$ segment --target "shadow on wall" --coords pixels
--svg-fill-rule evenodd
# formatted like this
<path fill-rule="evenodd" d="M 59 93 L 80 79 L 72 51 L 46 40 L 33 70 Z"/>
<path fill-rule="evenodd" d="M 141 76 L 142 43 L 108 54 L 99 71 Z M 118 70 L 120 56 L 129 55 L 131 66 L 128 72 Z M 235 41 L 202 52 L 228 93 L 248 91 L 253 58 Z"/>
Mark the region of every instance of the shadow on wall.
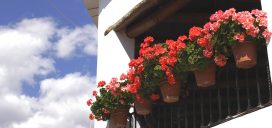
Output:
<path fill-rule="evenodd" d="M 99 15 L 101 11 L 102 12 L 103 9 L 107 7 L 107 5 L 113 0 L 99 0 Z"/>
<path fill-rule="evenodd" d="M 130 59 L 134 59 L 135 55 L 134 54 L 135 45 L 134 45 L 135 40 L 128 37 L 127 36 L 125 32 L 123 31 L 119 31 L 121 32 L 116 32 L 117 37 L 118 39 L 121 43 L 126 52 Z M 112 0 L 99 0 L 99 16 L 100 14 L 104 8 L 106 8 L 108 5 Z M 109 36 L 108 34 L 107 36 Z"/>
<path fill-rule="evenodd" d="M 119 31 L 121 32 L 116 32 L 116 34 L 118 38 L 126 52 L 130 59 L 134 59 L 135 57 L 135 53 L 134 55 L 135 49 L 135 40 L 136 39 L 127 37 L 126 33 L 123 31 Z"/>

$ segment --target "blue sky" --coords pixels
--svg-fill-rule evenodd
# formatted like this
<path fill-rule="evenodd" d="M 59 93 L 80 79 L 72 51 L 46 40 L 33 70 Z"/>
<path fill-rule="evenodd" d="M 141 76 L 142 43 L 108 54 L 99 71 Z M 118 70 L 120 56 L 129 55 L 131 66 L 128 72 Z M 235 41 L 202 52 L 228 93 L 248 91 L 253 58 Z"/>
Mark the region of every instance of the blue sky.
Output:
<path fill-rule="evenodd" d="M 97 30 L 86 10 L 82 0 L 2 0 L 0 4 L 0 92 L 0 128 L 44 128 L 53 127 L 82 128 L 89 127 L 88 115 L 89 109 L 85 106 L 85 102 L 89 97 L 89 93 L 95 84 L 96 64 Z M 3 116 L 7 114 L 13 114 L 13 117 L 7 118 Z M 71 122 L 64 125 L 62 124 L 65 122 Z"/>
<path fill-rule="evenodd" d="M 49 17 L 53 17 L 55 19 L 59 26 L 69 27 L 73 28 L 77 26 L 82 26 L 88 24 L 93 24 L 91 17 L 88 14 L 83 4 L 82 0 L 36 0 L 4 0 L 4 2 L 2 1 L 0 5 L 0 17 L 2 17 L 0 21 L 0 25 L 6 25 L 15 23 L 25 18 Z M 81 56 L 71 59 L 57 59 L 55 67 L 59 70 L 54 74 L 49 74 L 58 77 L 71 72 L 79 71 L 84 73 L 88 73 L 92 75 L 96 74 L 96 56 Z M 34 96 L 38 95 L 39 86 L 30 86 L 24 85 L 24 91 L 29 95 Z"/>
<path fill-rule="evenodd" d="M 68 0 L 70 1 L 64 0 L 15 0 L 2 0 L 0 6 L 1 10 L 0 15 L 2 17 L 0 23 L 2 24 L 13 23 L 22 19 L 23 18 L 44 17 L 48 16 L 56 18 L 58 22 L 62 25 L 67 26 L 71 26 L 74 25 L 70 23 L 70 21 L 74 22 L 75 25 L 83 25 L 91 23 L 91 18 L 87 13 L 82 2 L 82 0 Z M 62 16 L 64 13 L 65 17 Z M 58 8 L 59 12 L 56 8 Z M 60 10 L 61 12 L 62 14 L 60 14 Z M 66 19 L 69 18 L 69 20 Z"/>

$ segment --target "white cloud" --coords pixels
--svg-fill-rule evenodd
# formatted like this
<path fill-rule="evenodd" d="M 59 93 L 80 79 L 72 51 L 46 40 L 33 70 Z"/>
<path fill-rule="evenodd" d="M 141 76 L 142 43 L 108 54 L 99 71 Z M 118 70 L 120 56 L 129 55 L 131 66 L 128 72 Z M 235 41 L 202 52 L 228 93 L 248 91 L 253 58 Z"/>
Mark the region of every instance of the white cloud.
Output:
<path fill-rule="evenodd" d="M 85 54 L 90 55 L 96 55 L 97 53 L 97 31 L 95 26 L 93 25 L 86 25 L 82 27 L 77 27 L 74 29 L 64 28 L 58 31 L 58 37 L 60 38 L 57 43 L 55 49 L 57 53 L 57 56 L 61 58 L 67 58 L 72 57 L 72 55 L 78 51 L 82 50 Z"/>
<path fill-rule="evenodd" d="M 56 56 L 64 58 L 70 58 L 77 54 L 96 55 L 96 34 L 93 38 L 91 34 L 96 33 L 94 26 L 88 25 L 82 27 L 70 28 L 59 28 L 52 18 L 33 18 L 31 19 L 25 19 L 15 24 L 7 26 L 0 26 L 0 128 L 54 128 L 58 127 L 75 128 L 84 128 L 89 126 L 88 115 L 88 108 L 86 104 L 91 86 L 94 84 L 94 78 L 76 73 L 69 74 L 62 78 L 58 79 L 54 78 L 43 80 L 40 84 L 40 97 L 30 97 L 23 93 L 22 86 L 25 82 L 29 85 L 37 85 L 38 82 L 33 79 L 37 76 L 46 76 L 56 70 L 54 66 Z M 63 56 L 58 55 L 68 49 L 72 49 Z M 69 48 L 58 47 L 59 45 L 68 46 Z M 53 53 L 53 57 L 48 55 L 48 52 Z"/>
<path fill-rule="evenodd" d="M 88 119 L 88 115 L 89 111 L 86 102 L 90 97 L 90 93 L 91 85 L 95 85 L 95 77 L 84 76 L 79 73 L 73 73 L 65 76 L 65 77 L 58 79 L 46 79 L 41 82 L 41 95 L 39 99 L 32 109 L 38 110 L 30 117 L 25 121 L 18 123 L 14 123 L 11 128 L 55 128 L 59 127 L 72 128 L 87 128 L 90 124 Z"/>
<path fill-rule="evenodd" d="M 0 128 L 8 128 L 10 125 L 11 124 L 15 122 L 20 122 L 25 121 L 33 115 L 33 111 L 35 110 L 32 110 L 31 106 L 34 106 L 35 102 L 35 98 L 31 98 L 23 95 L 5 94 L 5 95 L 0 96 L 0 103 L 1 101 L 0 108 L 0 114 L 1 112 L 0 119 Z"/>
<path fill-rule="evenodd" d="M 50 46 L 49 40 L 55 30 L 55 25 L 51 18 L 35 18 L 33 19 L 25 19 L 18 23 L 14 25 L 6 26 L 0 26 L 0 92 L 0 127 L 5 128 L 9 125 L 14 122 L 19 122 L 25 120 L 32 115 L 32 111 L 31 106 L 35 103 L 35 99 L 22 95 L 21 96 L 22 90 L 22 82 L 26 82 L 30 84 L 34 83 L 34 76 L 39 75 L 46 75 L 54 70 L 54 60 L 49 58 L 43 57 L 42 54 L 49 50 Z"/>
<path fill-rule="evenodd" d="M 0 27 L 0 89 L 1 87 L 0 94 L 9 92 L 20 93 L 21 89 L 21 82 L 24 81 L 29 83 L 33 83 L 33 77 L 36 75 L 45 75 L 54 70 L 54 66 L 53 65 L 54 61 L 52 59 L 43 57 L 42 54 L 49 50 L 51 44 L 49 43 L 50 35 L 51 37 L 55 28 L 54 24 L 50 18 L 42 18 L 38 19 L 26 19 L 22 21 L 15 25 L 7 27 Z"/>

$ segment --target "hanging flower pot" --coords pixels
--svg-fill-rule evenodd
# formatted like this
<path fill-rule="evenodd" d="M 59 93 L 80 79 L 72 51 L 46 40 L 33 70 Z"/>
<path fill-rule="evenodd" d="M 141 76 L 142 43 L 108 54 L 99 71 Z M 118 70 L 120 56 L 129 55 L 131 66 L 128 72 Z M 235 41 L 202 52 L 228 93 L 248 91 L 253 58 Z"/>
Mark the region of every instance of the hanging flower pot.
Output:
<path fill-rule="evenodd" d="M 244 42 L 232 47 L 232 51 L 233 53 L 236 65 L 237 68 L 246 69 L 248 69 L 254 67 L 257 63 L 257 55 L 256 44 L 252 42 Z"/>
<path fill-rule="evenodd" d="M 195 78 L 197 83 L 197 86 L 202 87 L 209 87 L 215 84 L 215 66 L 212 62 L 212 64 L 209 64 L 208 66 L 201 70 L 198 70 L 194 71 Z"/>
<path fill-rule="evenodd" d="M 151 101 L 147 99 L 141 99 L 141 101 L 140 102 L 136 100 L 135 100 L 134 104 L 136 111 L 137 114 L 140 115 L 146 115 L 150 114 L 152 105 Z"/>
<path fill-rule="evenodd" d="M 115 110 L 111 115 L 110 119 L 114 125 L 115 126 L 118 128 L 125 128 L 126 124 L 127 124 L 127 120 L 129 112 L 129 107 L 122 106 L 124 107 L 120 107 Z"/>
<path fill-rule="evenodd" d="M 180 83 L 177 79 L 176 82 L 174 85 L 171 85 L 167 82 L 169 81 L 162 81 L 160 84 L 160 89 L 162 94 L 163 100 L 164 102 L 169 103 L 173 103 L 178 101 L 179 100 L 180 90 Z"/>

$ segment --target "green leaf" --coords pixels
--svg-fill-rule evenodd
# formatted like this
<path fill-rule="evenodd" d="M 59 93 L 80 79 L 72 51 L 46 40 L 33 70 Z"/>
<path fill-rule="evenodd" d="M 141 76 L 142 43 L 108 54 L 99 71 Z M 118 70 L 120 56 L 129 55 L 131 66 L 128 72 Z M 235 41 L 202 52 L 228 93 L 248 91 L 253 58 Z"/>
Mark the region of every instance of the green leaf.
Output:
<path fill-rule="evenodd" d="M 161 66 L 160 65 L 156 65 L 154 68 L 155 71 L 160 71 L 161 70 Z"/>

